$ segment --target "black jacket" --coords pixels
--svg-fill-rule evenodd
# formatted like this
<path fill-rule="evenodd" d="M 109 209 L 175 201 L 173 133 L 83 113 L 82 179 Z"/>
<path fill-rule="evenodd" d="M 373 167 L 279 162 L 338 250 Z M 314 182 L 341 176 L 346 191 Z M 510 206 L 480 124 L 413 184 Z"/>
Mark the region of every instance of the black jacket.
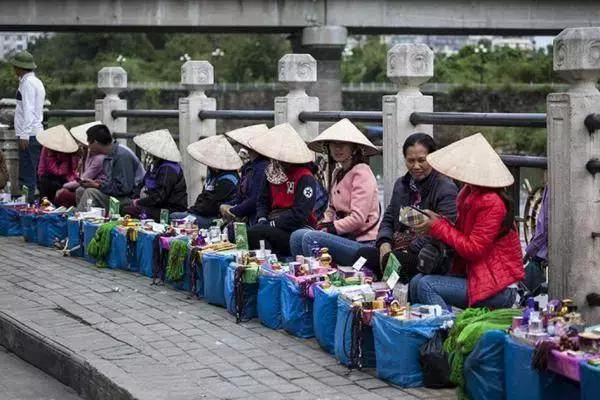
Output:
<path fill-rule="evenodd" d="M 219 209 L 221 204 L 227 204 L 232 202 L 237 192 L 237 188 L 239 183 L 239 177 L 236 171 L 223 171 L 214 177 L 209 176 L 206 181 L 203 190 L 198 196 L 194 205 L 190 207 L 188 211 L 194 214 L 206 217 L 217 218 L 220 214 Z"/>
<path fill-rule="evenodd" d="M 456 218 L 456 200 L 458 188 L 453 181 L 433 170 L 430 175 L 422 181 L 417 183 L 417 187 L 421 196 L 421 202 L 419 208 L 424 209 L 428 209 L 448 218 L 454 222 Z M 409 228 L 399 221 L 399 213 L 401 208 L 411 204 L 410 196 L 411 192 L 409 185 L 411 175 L 407 174 L 396 181 L 393 191 L 392 198 L 384 214 L 380 227 L 376 242 L 377 247 L 384 243 L 393 243 L 393 233 L 403 231 Z M 426 242 L 432 238 L 425 236 L 418 236 L 411 244 L 411 250 L 418 252 Z"/>
<path fill-rule="evenodd" d="M 177 212 L 186 211 L 187 207 L 187 188 L 183 172 L 180 166 L 174 163 L 166 163 L 163 161 L 158 166 L 147 172 L 144 178 L 144 185 L 146 192 L 146 197 L 138 199 L 138 205 L 145 208 L 167 209 L 171 212 Z"/>

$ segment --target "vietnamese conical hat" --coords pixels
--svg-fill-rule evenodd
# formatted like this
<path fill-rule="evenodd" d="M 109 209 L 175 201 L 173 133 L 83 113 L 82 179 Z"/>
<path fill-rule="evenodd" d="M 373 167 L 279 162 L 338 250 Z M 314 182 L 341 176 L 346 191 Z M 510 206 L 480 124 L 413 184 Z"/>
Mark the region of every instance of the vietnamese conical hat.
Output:
<path fill-rule="evenodd" d="M 226 136 L 242 145 L 244 147 L 254 150 L 250 144 L 250 140 L 265 133 L 269 130 L 268 126 L 265 124 L 257 124 L 233 130 L 225 133 Z"/>
<path fill-rule="evenodd" d="M 70 131 L 71 135 L 78 141 L 83 144 L 87 146 L 88 145 L 87 134 L 87 130 L 93 126 L 100 125 L 102 124 L 102 122 L 96 121 L 76 126 L 71 128 Z"/>
<path fill-rule="evenodd" d="M 343 119 L 326 129 L 309 143 L 308 146 L 313 151 L 324 153 L 328 152 L 327 146 L 331 141 L 351 143 L 358 145 L 362 149 L 365 156 L 371 156 L 379 153 L 379 151 L 351 121 L 347 119 Z"/>
<path fill-rule="evenodd" d="M 208 166 L 209 167 L 221 170 L 237 170 L 244 164 L 233 147 L 223 135 L 215 135 L 190 144 L 187 148 L 188 153 L 197 161 Z"/>
<path fill-rule="evenodd" d="M 449 177 L 471 185 L 494 188 L 501 188 L 511 186 L 514 182 L 514 178 L 497 153 L 487 141 L 481 133 L 478 133 L 458 141 L 432 153 L 427 156 L 428 163 L 436 170 Z"/>
<path fill-rule="evenodd" d="M 307 146 L 301 137 L 289 123 L 284 123 L 273 127 L 268 132 L 261 135 L 250 140 L 249 146 L 255 151 L 271 159 L 293 164 L 302 164 L 314 161 L 314 154 Z"/>
<path fill-rule="evenodd" d="M 181 156 L 178 147 L 171 134 L 168 129 L 162 129 L 135 136 L 133 139 L 134 143 L 146 152 L 161 159 L 174 162 L 181 162 Z"/>
<path fill-rule="evenodd" d="M 78 151 L 79 147 L 77 143 L 64 125 L 58 125 L 38 133 L 36 136 L 37 141 L 43 146 L 51 150 L 64 153 L 73 153 Z"/>

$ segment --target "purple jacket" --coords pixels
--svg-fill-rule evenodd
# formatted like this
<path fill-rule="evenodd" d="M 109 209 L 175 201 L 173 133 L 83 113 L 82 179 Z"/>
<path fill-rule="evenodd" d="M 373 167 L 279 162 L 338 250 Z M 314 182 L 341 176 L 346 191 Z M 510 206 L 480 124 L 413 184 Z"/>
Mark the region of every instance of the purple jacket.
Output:
<path fill-rule="evenodd" d="M 242 167 L 240 184 L 234 201 L 230 204 L 234 206 L 229 210 L 238 217 L 248 217 L 249 226 L 255 225 L 257 219 L 256 217 L 257 203 L 262 187 L 265 183 L 266 179 L 265 171 L 268 161 L 263 158 L 259 158 L 253 161 L 250 161 Z"/>
<path fill-rule="evenodd" d="M 526 256 L 530 258 L 533 257 L 537 257 L 548 261 L 548 203 L 547 199 L 548 191 L 547 185 L 544 191 L 540 211 L 537 217 L 536 228 L 533 238 L 526 248 Z"/>

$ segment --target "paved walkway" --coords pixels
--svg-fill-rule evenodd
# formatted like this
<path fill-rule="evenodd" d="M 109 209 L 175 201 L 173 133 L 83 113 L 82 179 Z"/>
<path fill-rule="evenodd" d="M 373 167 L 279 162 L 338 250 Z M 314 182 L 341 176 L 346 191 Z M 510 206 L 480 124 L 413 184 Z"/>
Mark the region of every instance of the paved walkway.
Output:
<path fill-rule="evenodd" d="M 187 298 L 186 294 L 163 287 L 151 286 L 148 278 L 122 271 L 98 269 L 80 258 L 63 258 L 54 250 L 23 243 L 23 238 L 0 238 L 0 319 L 14 319 L 43 338 L 67 349 L 78 359 L 118 385 L 134 398 L 143 399 L 291 399 L 439 399 L 455 399 L 454 390 L 400 389 L 374 377 L 374 371 L 346 373 L 346 368 L 338 364 L 334 358 L 321 350 L 315 340 L 298 339 L 283 332 L 266 328 L 255 320 L 237 325 L 225 309 L 210 305 L 200 300 Z"/>
<path fill-rule="evenodd" d="M 58 382 L 43 372 L 22 360 L 2 347 L 0 347 L 0 397 L 4 400 L 83 400 L 72 389 Z"/>

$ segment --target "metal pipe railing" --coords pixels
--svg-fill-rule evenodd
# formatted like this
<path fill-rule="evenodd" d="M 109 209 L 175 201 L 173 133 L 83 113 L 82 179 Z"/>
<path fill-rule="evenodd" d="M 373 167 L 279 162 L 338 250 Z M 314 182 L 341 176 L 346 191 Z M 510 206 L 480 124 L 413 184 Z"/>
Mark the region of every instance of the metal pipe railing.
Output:
<path fill-rule="evenodd" d="M 500 157 L 504 163 L 507 167 L 528 168 L 532 168 L 547 169 L 547 157 L 530 156 L 514 155 L 501 154 Z"/>
<path fill-rule="evenodd" d="M 600 173 L 600 159 L 594 158 L 589 160 L 586 164 L 586 169 L 593 175 L 597 174 L 595 173 Z"/>
<path fill-rule="evenodd" d="M 47 117 L 95 117 L 95 110 L 91 109 L 55 109 L 53 110 L 48 110 L 44 111 L 44 116 Z"/>
<path fill-rule="evenodd" d="M 275 112 L 270 110 L 201 110 L 197 116 L 202 120 L 209 119 L 232 120 L 245 120 L 268 121 L 274 120 Z"/>
<path fill-rule="evenodd" d="M 111 113 L 112 118 L 116 119 L 119 118 L 179 118 L 179 110 L 113 110 Z"/>
<path fill-rule="evenodd" d="M 540 113 L 473 113 L 451 112 L 413 112 L 410 117 L 410 122 L 414 125 L 422 124 L 445 125 L 491 126 L 512 127 L 519 127 L 542 128 L 546 128 L 546 114 Z"/>
<path fill-rule="evenodd" d="M 299 113 L 299 120 L 302 122 L 316 121 L 325 122 L 336 122 L 345 118 L 357 122 L 377 122 L 381 123 L 383 120 L 383 113 L 380 111 L 304 111 Z"/>
<path fill-rule="evenodd" d="M 117 139 L 132 139 L 136 136 L 141 135 L 142 133 L 122 132 L 113 132 L 113 137 Z M 179 135 L 177 134 L 172 134 L 173 139 L 177 141 L 179 139 Z"/>

